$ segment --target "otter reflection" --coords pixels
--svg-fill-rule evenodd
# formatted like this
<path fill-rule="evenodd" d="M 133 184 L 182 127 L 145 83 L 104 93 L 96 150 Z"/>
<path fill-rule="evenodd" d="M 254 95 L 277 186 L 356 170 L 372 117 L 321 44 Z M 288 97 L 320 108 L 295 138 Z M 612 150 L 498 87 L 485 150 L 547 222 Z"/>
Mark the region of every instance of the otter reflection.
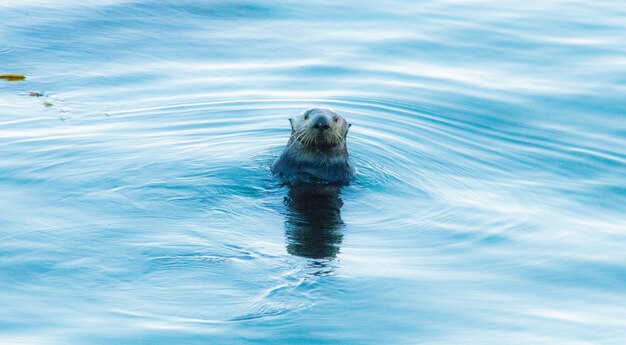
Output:
<path fill-rule="evenodd" d="M 285 203 L 288 209 L 286 223 L 285 221 L 286 231 L 287 249 L 288 253 L 302 257 L 319 259 L 324 258 L 333 258 L 337 255 L 342 239 L 341 228 L 344 226 L 339 213 L 343 203 L 339 196 L 340 185 L 298 184 L 290 187 L 289 194 L 285 199 Z"/>

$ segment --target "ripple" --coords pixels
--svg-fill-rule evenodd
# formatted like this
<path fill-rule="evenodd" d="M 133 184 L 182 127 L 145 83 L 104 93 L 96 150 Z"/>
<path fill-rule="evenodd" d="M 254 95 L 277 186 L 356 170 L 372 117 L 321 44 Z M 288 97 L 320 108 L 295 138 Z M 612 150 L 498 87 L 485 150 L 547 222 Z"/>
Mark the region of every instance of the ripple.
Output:
<path fill-rule="evenodd" d="M 620 342 L 624 319 L 623 282 L 626 151 L 624 112 L 624 6 L 615 2 L 528 2 L 516 4 L 475 1 L 396 2 L 385 4 L 222 1 L 169 3 L 116 0 L 85 4 L 33 0 L 0 4 L 1 34 L 10 43 L 0 44 L 3 69 L 27 74 L 25 82 L 0 84 L 0 150 L 0 290 L 0 339 L 7 343 L 242 343 L 271 338 L 277 343 L 461 343 L 470 338 L 487 343 L 494 339 L 523 343 Z M 348 139 L 356 180 L 310 207 L 298 208 L 298 195 L 271 176 L 270 167 L 290 137 L 288 118 L 311 106 L 334 108 L 353 124 Z M 25 97 L 32 91 L 42 92 L 43 98 Z"/>

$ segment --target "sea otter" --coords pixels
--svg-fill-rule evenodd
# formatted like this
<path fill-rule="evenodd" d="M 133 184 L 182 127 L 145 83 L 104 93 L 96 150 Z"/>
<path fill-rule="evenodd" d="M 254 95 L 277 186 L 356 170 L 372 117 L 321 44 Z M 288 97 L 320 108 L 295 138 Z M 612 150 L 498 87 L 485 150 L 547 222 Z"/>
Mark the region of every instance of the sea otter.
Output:
<path fill-rule="evenodd" d="M 282 154 L 271 167 L 271 171 L 287 184 L 310 183 L 345 184 L 353 178 L 354 168 L 350 165 L 346 143 L 347 134 L 351 125 L 342 117 L 332 110 L 320 108 L 313 108 L 305 111 L 293 118 L 289 118 L 291 125 L 291 136 Z"/>

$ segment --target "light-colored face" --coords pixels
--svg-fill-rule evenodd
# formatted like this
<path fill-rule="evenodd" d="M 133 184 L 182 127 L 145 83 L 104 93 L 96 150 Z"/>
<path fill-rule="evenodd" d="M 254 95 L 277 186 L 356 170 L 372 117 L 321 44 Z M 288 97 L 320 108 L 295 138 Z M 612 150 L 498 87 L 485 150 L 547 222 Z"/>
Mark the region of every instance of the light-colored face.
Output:
<path fill-rule="evenodd" d="M 319 148 L 329 148 L 344 144 L 350 125 L 341 116 L 332 110 L 320 108 L 313 108 L 307 110 L 295 117 L 290 119 L 292 130 L 292 137 L 305 146 L 313 146 Z"/>

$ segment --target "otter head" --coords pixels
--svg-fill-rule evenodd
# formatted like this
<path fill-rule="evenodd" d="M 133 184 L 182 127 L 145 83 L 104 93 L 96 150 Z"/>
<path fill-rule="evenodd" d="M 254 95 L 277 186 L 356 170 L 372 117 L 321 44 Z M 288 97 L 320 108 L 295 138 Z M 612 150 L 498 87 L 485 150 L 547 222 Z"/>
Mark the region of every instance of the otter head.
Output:
<path fill-rule="evenodd" d="M 325 150 L 343 146 L 350 126 L 344 118 L 332 110 L 320 108 L 313 108 L 307 110 L 295 117 L 290 119 L 293 140 L 297 141 L 303 146 Z"/>

